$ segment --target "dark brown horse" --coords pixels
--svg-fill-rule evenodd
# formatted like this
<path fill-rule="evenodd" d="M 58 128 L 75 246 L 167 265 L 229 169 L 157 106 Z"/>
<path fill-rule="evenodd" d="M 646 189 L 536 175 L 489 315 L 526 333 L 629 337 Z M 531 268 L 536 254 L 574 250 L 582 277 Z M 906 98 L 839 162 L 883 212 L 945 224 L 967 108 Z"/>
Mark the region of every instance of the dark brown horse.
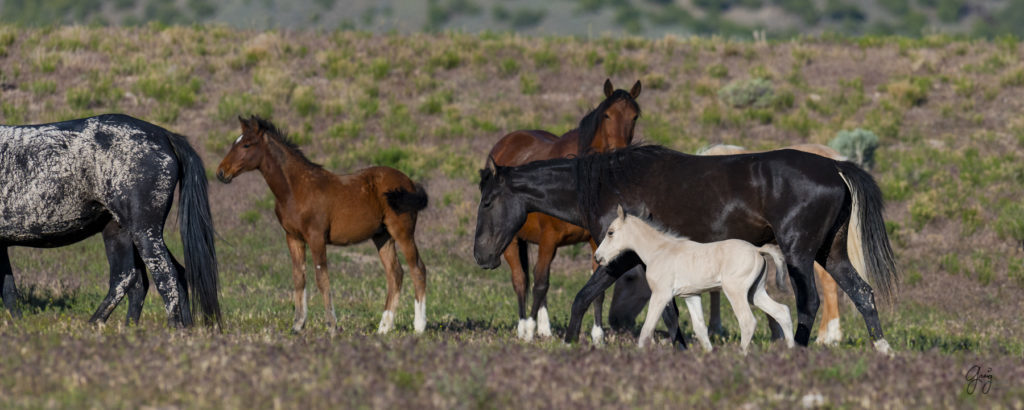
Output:
<path fill-rule="evenodd" d="M 292 260 L 295 313 L 293 332 L 301 331 L 306 319 L 305 247 L 310 247 L 315 267 L 316 283 L 324 301 L 330 334 L 334 334 L 338 328 L 330 293 L 327 271 L 326 245 L 349 245 L 372 239 L 377 248 L 387 275 L 387 298 L 378 331 L 383 334 L 392 329 L 397 301 L 403 278 L 395 247 L 400 248 L 412 273 L 415 290 L 415 310 L 414 329 L 418 333 L 425 329 L 426 270 L 419 256 L 414 237 L 417 215 L 427 204 L 427 193 L 400 171 L 387 167 L 370 167 L 349 175 L 336 175 L 309 161 L 298 148 L 269 122 L 255 116 L 247 120 L 240 118 L 242 132 L 218 168 L 217 177 L 226 184 L 239 174 L 255 169 L 260 171 L 275 196 L 275 212 L 285 232 Z"/>
<path fill-rule="evenodd" d="M 568 131 L 559 138 L 549 132 L 541 130 L 522 130 L 511 132 L 498 141 L 488 156 L 498 166 L 515 166 L 534 161 L 580 155 L 589 152 L 601 152 L 626 146 L 631 143 L 636 122 L 641 110 L 635 100 L 641 92 L 641 84 L 638 80 L 629 92 L 615 89 L 610 80 L 606 80 L 604 87 L 605 100 L 583 118 L 578 128 Z M 504 250 L 504 257 L 510 267 L 513 286 L 517 295 L 519 319 L 517 334 L 522 339 L 531 340 L 535 331 L 540 336 L 551 336 L 551 329 L 546 304 L 550 267 L 558 247 L 589 241 L 592 252 L 597 246 L 586 230 L 542 213 L 530 213 L 513 242 Z M 529 284 L 527 247 L 526 242 L 538 244 L 538 256 L 534 272 L 533 303 L 529 316 L 526 315 L 527 288 Z M 595 322 L 591 335 L 599 341 L 604 333 L 601 329 L 602 301 L 599 297 L 594 306 Z"/>

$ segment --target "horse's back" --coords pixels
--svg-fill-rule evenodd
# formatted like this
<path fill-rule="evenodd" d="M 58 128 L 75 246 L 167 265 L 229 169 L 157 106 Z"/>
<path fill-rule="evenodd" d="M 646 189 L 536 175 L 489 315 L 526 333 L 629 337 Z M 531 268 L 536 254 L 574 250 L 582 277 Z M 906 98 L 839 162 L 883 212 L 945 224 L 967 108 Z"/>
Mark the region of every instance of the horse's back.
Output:
<path fill-rule="evenodd" d="M 572 138 L 576 134 L 571 132 L 560 138 L 549 132 L 541 130 L 518 130 L 507 134 L 496 143 L 489 154 L 496 164 L 502 166 L 516 166 L 539 160 L 551 159 L 566 156 L 577 150 L 576 143 L 561 143 L 567 138 Z M 572 149 L 569 153 L 559 148 L 563 145 Z"/>
<path fill-rule="evenodd" d="M 104 115 L 83 119 L 44 124 L 0 127 L 0 239 L 34 243 L 42 238 L 55 238 L 58 243 L 69 235 L 74 236 L 86 226 L 92 227 L 113 215 L 115 219 L 132 207 L 132 202 L 141 197 L 137 188 L 146 187 L 148 193 L 145 198 L 167 207 L 177 180 L 177 164 L 165 133 L 160 128 L 125 115 Z"/>

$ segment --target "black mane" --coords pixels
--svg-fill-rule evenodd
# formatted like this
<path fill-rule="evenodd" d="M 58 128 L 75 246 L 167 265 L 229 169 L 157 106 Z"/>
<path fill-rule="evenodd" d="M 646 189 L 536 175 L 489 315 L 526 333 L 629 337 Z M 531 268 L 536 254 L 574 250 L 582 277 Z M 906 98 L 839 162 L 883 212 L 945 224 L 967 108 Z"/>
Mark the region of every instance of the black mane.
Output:
<path fill-rule="evenodd" d="M 629 195 L 628 191 L 631 187 L 641 183 L 641 173 L 666 155 L 676 154 L 680 153 L 659 145 L 632 145 L 609 152 L 590 154 L 574 159 L 579 206 L 581 210 L 594 210 L 600 208 L 600 200 L 602 193 L 602 188 L 608 189 L 616 195 L 621 197 Z"/>
<path fill-rule="evenodd" d="M 578 154 L 582 155 L 592 152 L 591 146 L 597 130 L 603 120 L 605 111 L 612 105 L 620 100 L 624 100 L 630 104 L 633 109 L 637 111 L 638 115 L 641 111 L 639 106 L 632 97 L 629 92 L 620 89 L 614 91 L 611 96 L 602 101 L 599 105 L 582 118 L 579 124 Z"/>
<path fill-rule="evenodd" d="M 276 141 L 280 143 L 304 162 L 308 165 L 318 168 L 322 168 L 322 166 L 311 161 L 307 158 L 299 146 L 289 137 L 285 133 L 281 131 L 271 122 L 257 116 L 253 116 L 252 118 L 257 124 L 259 128 L 263 130 L 265 134 L 269 136 Z"/>

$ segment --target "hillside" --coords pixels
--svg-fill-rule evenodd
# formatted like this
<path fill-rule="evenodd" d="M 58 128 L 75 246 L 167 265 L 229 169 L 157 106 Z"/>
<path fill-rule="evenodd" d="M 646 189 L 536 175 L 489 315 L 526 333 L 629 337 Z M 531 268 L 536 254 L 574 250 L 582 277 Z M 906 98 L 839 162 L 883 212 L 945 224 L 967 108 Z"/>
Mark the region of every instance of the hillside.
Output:
<path fill-rule="evenodd" d="M 292 312 L 286 292 L 290 280 L 287 247 L 273 213 L 273 199 L 259 174 L 245 174 L 226 186 L 211 175 L 239 131 L 237 116 L 254 114 L 270 118 L 299 143 L 310 159 L 338 173 L 374 164 L 395 166 L 425 184 L 432 200 L 420 219 L 417 237 L 430 270 L 431 327 L 461 343 L 484 343 L 483 358 L 497 361 L 514 331 L 514 302 L 506 268 L 485 272 L 472 263 L 472 242 L 478 198 L 477 172 L 492 144 L 508 131 L 529 128 L 565 133 L 602 98 L 601 85 L 607 77 L 620 89 L 642 80 L 637 137 L 689 153 L 715 141 L 766 149 L 807 142 L 826 143 L 840 131 L 864 127 L 881 137 L 873 173 L 885 194 L 887 222 L 903 279 L 897 304 L 880 309 L 889 341 L 907 355 L 881 364 L 856 352 L 866 347 L 864 324 L 853 307 L 843 304 L 844 350 L 817 351 L 798 360 L 812 363 L 822 380 L 854 378 L 858 394 L 903 405 L 963 405 L 960 368 L 980 355 L 993 364 L 1014 362 L 1024 351 L 1024 326 L 1015 307 L 1024 303 L 1024 192 L 1024 68 L 1021 45 L 1013 40 L 954 39 L 946 36 L 838 38 L 759 43 L 678 37 L 581 40 L 573 37 L 529 37 L 501 34 L 374 34 L 350 31 L 245 31 L 220 26 L 121 28 L 65 27 L 28 29 L 0 25 L 0 124 L 51 122 L 107 112 L 124 112 L 187 135 L 206 163 L 221 260 L 222 290 L 232 335 L 248 343 L 270 343 L 266 355 L 306 339 L 281 341 Z M 0 322 L 13 341 L 54 346 L 62 339 L 49 336 L 55 325 L 91 349 L 102 346 L 111 329 L 94 332 L 83 327 L 84 318 L 107 289 L 102 243 L 94 238 L 72 247 L 43 251 L 12 247 L 14 271 L 31 315 L 25 327 Z M 383 301 L 383 275 L 372 245 L 330 249 L 337 305 L 346 329 L 345 349 L 390 349 L 390 344 L 365 344 Z M 569 302 L 585 278 L 589 251 L 579 246 L 563 249 L 555 263 L 551 298 L 552 314 L 563 326 Z M 767 80 L 773 90 L 772 103 L 737 109 L 719 97 L 721 88 L 756 78 Z M 908 375 L 923 365 L 948 378 L 927 387 L 940 402 L 910 401 L 902 393 L 923 390 L 869 374 Z M 779 405 L 772 395 L 747 386 L 717 399 L 734 406 L 749 400 Z M 44 405 L 32 397 L 50 384 L 16 384 L 22 405 Z M 153 328 L 162 323 L 162 305 L 151 291 L 144 321 Z M 776 386 L 770 355 L 758 356 L 757 380 Z M 413 305 L 407 283 L 399 313 L 401 329 L 408 330 Z M 138 404 L 111 396 L 97 402 L 67 395 L 72 405 Z M 135 349 L 160 342 L 116 334 L 117 345 Z M 322 308 L 311 298 L 311 333 L 322 334 Z M 1019 390 L 1008 388 L 995 394 L 1008 406 L 1019 405 Z M 168 223 L 173 252 L 181 253 L 173 216 Z M 579 354 L 570 359 L 593 366 L 598 356 Z M 622 393 L 620 405 L 650 402 Z M 598 351 L 592 355 L 637 355 L 631 350 Z M 787 390 L 783 407 L 801 397 Z M 832 359 L 861 364 L 826 367 Z M 722 378 L 739 364 L 726 360 Z M 582 379 L 614 383 L 599 374 Z M 210 355 L 224 355 L 216 341 Z M 809 375 L 801 386 L 819 385 Z M 843 397 L 838 386 L 826 397 Z M 516 360 L 532 360 L 528 349 Z M 564 349 L 552 342 L 540 349 Z M 240 404 L 254 400 L 241 392 Z M 461 360 L 447 353 L 440 360 Z"/>
<path fill-rule="evenodd" d="M 836 33 L 848 35 L 875 34 L 895 34 L 911 36 L 939 33 L 980 35 L 990 37 L 1010 34 L 1024 37 L 1024 29 L 1018 23 L 1024 16 L 1024 3 L 1001 0 L 571 0 L 550 1 L 532 0 L 345 0 L 230 0 L 226 1 L 194 0 L 161 1 L 157 0 L 1 0 L 0 5 L 0 22 L 37 26 L 57 24 L 122 25 L 130 26 L 156 22 L 168 24 L 223 23 L 239 28 L 258 29 L 282 28 L 295 29 L 357 29 L 378 33 L 456 30 L 469 32 L 508 31 L 534 35 L 570 35 L 590 38 L 606 34 L 630 34 L 657 38 L 667 34 L 682 35 L 719 35 L 749 38 L 753 30 L 763 30 L 772 38 L 787 38 L 807 34 Z"/>

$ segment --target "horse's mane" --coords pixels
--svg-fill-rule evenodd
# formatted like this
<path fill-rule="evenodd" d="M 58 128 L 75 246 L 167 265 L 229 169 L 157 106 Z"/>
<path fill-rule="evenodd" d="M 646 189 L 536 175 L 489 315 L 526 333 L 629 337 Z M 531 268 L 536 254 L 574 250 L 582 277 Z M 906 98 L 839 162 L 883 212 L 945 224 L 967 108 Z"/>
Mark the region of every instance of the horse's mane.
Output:
<path fill-rule="evenodd" d="M 602 190 L 606 189 L 620 197 L 620 204 L 625 199 L 633 197 L 630 189 L 642 183 L 640 179 L 642 172 L 662 157 L 680 153 L 658 145 L 632 145 L 609 152 L 590 154 L 574 159 L 576 165 L 577 189 L 580 209 L 586 212 L 592 212 L 599 209 Z"/>
<path fill-rule="evenodd" d="M 583 155 L 591 152 L 591 146 L 598 128 L 603 120 L 605 111 L 612 105 L 620 100 L 626 100 L 639 115 L 641 111 L 639 106 L 632 97 L 629 92 L 620 89 L 615 91 L 607 98 L 582 118 L 579 124 L 578 154 Z"/>
<path fill-rule="evenodd" d="M 318 168 L 322 168 L 322 166 L 311 161 L 307 158 L 303 152 L 295 142 L 283 132 L 278 129 L 273 123 L 257 116 L 251 117 L 256 121 L 260 129 L 262 129 L 266 135 L 283 145 L 287 149 L 306 164 Z"/>

